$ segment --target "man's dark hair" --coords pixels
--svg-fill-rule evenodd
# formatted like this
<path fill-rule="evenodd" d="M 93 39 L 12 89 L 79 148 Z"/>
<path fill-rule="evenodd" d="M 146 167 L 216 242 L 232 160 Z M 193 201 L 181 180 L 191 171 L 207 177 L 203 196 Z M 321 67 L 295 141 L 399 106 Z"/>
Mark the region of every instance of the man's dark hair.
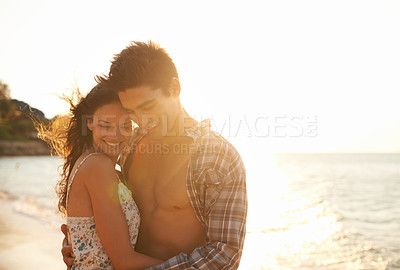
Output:
<path fill-rule="evenodd" d="M 103 86 L 118 92 L 127 90 L 125 89 L 145 86 L 149 86 L 155 90 L 161 88 L 164 94 L 168 96 L 170 94 L 168 90 L 173 78 L 178 78 L 177 70 L 174 63 L 166 51 L 156 43 L 151 41 L 147 42 L 133 42 L 119 53 L 114 56 L 108 76 L 106 75 L 96 77 L 96 80 Z"/>

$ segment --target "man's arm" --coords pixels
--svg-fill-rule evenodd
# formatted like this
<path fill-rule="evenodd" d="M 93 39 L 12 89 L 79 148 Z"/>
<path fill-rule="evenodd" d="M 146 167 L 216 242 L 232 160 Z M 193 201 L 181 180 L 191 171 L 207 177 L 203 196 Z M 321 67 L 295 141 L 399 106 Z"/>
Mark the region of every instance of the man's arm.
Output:
<path fill-rule="evenodd" d="M 67 270 L 70 270 L 73 264 L 75 257 L 75 256 L 73 253 L 72 245 L 68 244 L 67 235 L 67 226 L 66 224 L 62 224 L 61 226 L 61 230 L 65 236 L 62 243 L 62 247 L 61 251 L 63 258 L 63 260 L 67 267 Z"/>
<path fill-rule="evenodd" d="M 237 269 L 240 261 L 246 230 L 247 200 L 245 178 L 246 178 L 244 166 L 238 154 L 234 159 L 229 160 L 230 168 L 228 172 L 220 173 L 225 170 L 213 169 L 209 169 L 201 175 L 202 188 L 188 191 L 195 197 L 200 198 L 193 206 L 199 217 L 199 210 L 202 216 L 207 235 L 206 246 L 197 247 L 192 253 L 181 253 L 165 262 L 149 269 L 219 269 Z M 193 192 L 200 192 L 201 194 L 194 195 Z"/>

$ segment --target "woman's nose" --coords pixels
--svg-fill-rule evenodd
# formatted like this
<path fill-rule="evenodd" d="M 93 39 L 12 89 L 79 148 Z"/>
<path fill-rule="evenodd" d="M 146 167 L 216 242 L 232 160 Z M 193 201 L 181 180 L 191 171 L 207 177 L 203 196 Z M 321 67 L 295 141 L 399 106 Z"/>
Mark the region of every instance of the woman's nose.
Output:
<path fill-rule="evenodd" d="M 111 127 L 110 127 L 105 131 L 104 131 L 103 135 L 108 137 L 109 138 L 118 137 L 118 128 L 114 126 Z"/>

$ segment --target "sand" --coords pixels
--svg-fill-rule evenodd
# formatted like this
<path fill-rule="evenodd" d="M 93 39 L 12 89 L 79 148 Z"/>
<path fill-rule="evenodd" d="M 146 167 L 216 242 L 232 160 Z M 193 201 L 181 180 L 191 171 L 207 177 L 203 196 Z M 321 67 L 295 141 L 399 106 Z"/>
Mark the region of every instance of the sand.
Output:
<path fill-rule="evenodd" d="M 13 202 L 0 199 L 0 270 L 21 270 L 32 269 L 51 270 L 66 269 L 62 259 L 60 249 L 63 237 L 61 232 L 56 225 L 49 225 L 46 221 L 42 221 L 29 216 L 18 214 L 13 210 Z"/>

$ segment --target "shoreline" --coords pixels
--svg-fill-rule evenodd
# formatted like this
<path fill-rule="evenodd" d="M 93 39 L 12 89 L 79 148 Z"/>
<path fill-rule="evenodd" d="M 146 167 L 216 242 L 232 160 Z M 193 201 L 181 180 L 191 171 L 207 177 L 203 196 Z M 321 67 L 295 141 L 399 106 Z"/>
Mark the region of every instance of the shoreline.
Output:
<path fill-rule="evenodd" d="M 38 140 L 18 141 L 14 141 L 0 140 L 0 156 L 25 156 L 46 155 L 50 155 L 51 151 L 49 147 L 46 143 L 42 141 L 37 139 Z"/>

